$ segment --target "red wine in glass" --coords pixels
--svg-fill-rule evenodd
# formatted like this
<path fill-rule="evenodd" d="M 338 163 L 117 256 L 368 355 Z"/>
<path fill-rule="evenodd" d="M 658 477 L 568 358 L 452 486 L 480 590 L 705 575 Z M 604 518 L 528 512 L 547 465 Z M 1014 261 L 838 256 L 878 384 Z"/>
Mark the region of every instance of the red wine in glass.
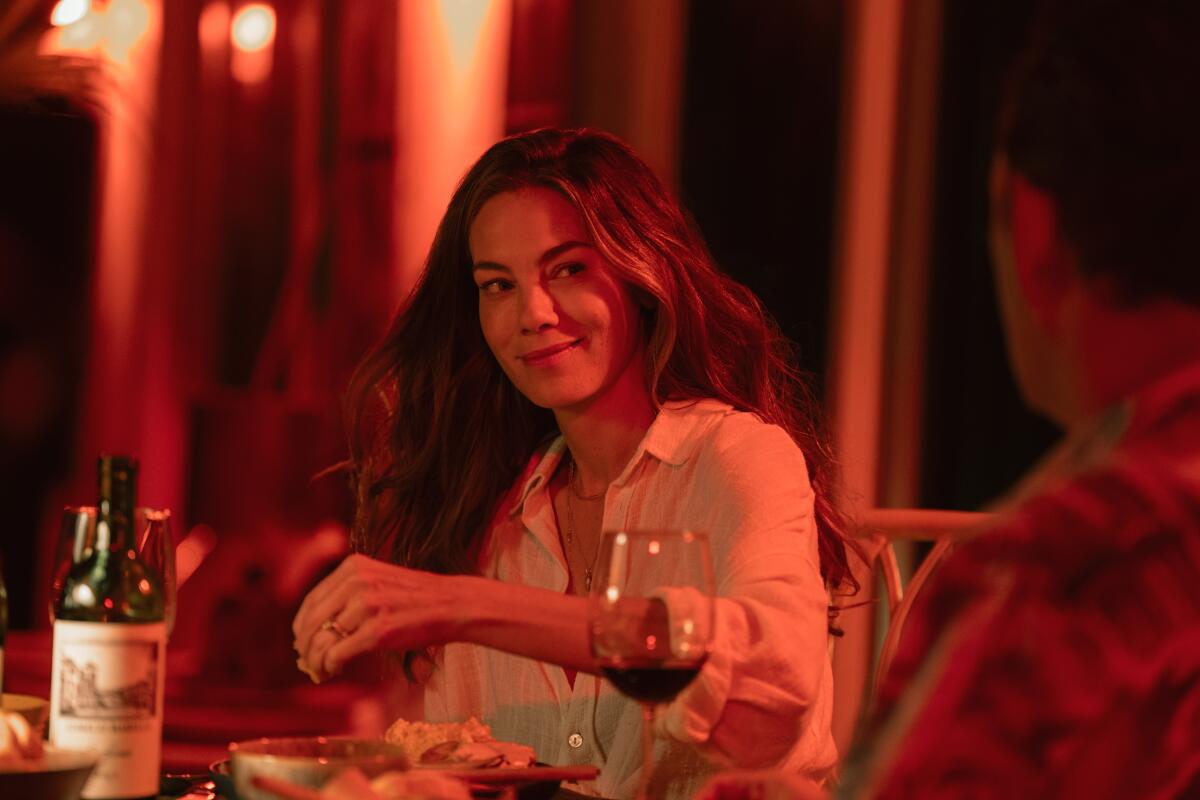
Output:
<path fill-rule="evenodd" d="M 597 666 L 619 692 L 643 704 L 642 767 L 637 800 L 647 799 L 653 767 L 653 720 L 655 705 L 671 701 L 697 677 L 707 657 L 713 636 L 715 585 L 707 536 L 689 531 L 620 531 L 604 533 L 589 601 L 590 644 Z"/>
<path fill-rule="evenodd" d="M 670 701 L 689 685 L 699 672 L 705 659 L 695 662 L 676 663 L 659 661 L 632 662 L 624 666 L 602 666 L 602 673 L 622 694 L 642 702 L 663 703 Z"/>

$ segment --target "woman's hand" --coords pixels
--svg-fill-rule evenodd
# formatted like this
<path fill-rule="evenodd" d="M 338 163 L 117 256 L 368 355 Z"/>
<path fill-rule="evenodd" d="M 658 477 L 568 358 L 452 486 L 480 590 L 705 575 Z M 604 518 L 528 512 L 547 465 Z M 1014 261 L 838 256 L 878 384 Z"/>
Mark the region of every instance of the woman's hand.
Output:
<path fill-rule="evenodd" d="M 402 650 L 422 648 L 452 640 L 462 606 L 454 589 L 456 578 L 396 566 L 357 554 L 348 557 L 306 596 L 293 622 L 294 646 L 299 655 L 298 666 L 318 682 L 338 674 L 347 662 L 358 656 L 381 649 Z"/>
<path fill-rule="evenodd" d="M 395 566 L 357 554 L 348 557 L 306 597 L 293 623 L 298 666 L 318 682 L 337 674 L 353 658 L 377 650 L 409 650 L 458 641 L 472 643 L 582 671 L 595 671 L 588 640 L 587 599 L 553 591 L 467 575 L 447 576 Z"/>

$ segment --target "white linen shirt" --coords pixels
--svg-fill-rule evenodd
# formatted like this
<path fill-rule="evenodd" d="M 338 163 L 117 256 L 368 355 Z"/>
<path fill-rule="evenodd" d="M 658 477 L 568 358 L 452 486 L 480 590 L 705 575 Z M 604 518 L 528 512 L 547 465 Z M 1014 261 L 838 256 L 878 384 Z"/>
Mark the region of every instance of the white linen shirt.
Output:
<path fill-rule="evenodd" d="M 688 798 L 718 766 L 780 767 L 824 779 L 838 757 L 830 729 L 832 681 L 827 642 L 827 593 L 820 577 L 812 492 L 802 453 L 782 429 L 714 400 L 665 403 L 627 466 L 606 492 L 602 530 L 688 529 L 709 534 L 717 583 L 716 628 L 712 652 L 694 682 L 656 717 L 656 791 L 671 798 Z M 561 667 L 467 643 L 452 643 L 439 650 L 430 679 L 407 690 L 424 693 L 404 704 L 422 710 L 427 721 L 460 721 L 473 715 L 490 725 L 496 738 L 533 746 L 539 760 L 554 765 L 594 764 L 601 769 L 598 780 L 575 789 L 612 798 L 633 797 L 640 773 L 641 707 L 596 675 L 577 674 L 573 688 Z M 561 436 L 543 454 L 534 457 L 497 516 L 485 542 L 484 576 L 565 593 L 569 576 L 547 486 L 566 448 Z"/>

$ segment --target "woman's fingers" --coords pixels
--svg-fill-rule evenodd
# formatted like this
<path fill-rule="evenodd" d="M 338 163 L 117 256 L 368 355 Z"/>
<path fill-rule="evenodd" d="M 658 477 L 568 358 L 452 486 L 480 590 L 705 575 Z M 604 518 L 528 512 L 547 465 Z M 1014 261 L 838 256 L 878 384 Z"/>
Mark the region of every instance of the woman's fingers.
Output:
<path fill-rule="evenodd" d="M 404 650 L 424 646 L 429 642 L 431 627 L 426 613 L 409 609 L 377 613 L 371 615 L 345 637 L 338 638 L 325 647 L 320 664 L 322 670 L 331 675 L 339 673 L 349 661 L 362 655 L 384 648 L 392 650 Z M 325 641 L 323 636 L 318 644 L 324 647 Z"/>
<path fill-rule="evenodd" d="M 321 606 L 328 601 L 328 597 L 347 582 L 352 580 L 363 571 L 372 560 L 360 555 L 355 554 L 347 557 L 328 575 L 311 590 L 302 602 L 293 625 L 294 633 L 299 633 L 302 627 L 310 627 L 315 623 L 319 624 L 320 620 Z"/>
<path fill-rule="evenodd" d="M 335 621 L 355 591 L 353 582 L 345 582 L 330 589 L 313 607 L 308 615 L 294 626 L 295 646 L 298 652 L 305 653 L 311 646 L 321 632 L 337 633 L 331 627 L 331 623 Z"/>
<path fill-rule="evenodd" d="M 315 628 L 308 634 L 306 639 L 295 644 L 297 651 L 309 664 L 319 667 L 323 662 L 323 654 L 340 640 L 346 638 L 359 628 L 366 616 L 360 612 L 347 613 L 346 609 L 360 608 L 361 604 L 355 595 L 349 595 L 349 599 L 344 604 L 338 596 L 346 592 L 340 590 L 330 600 L 328 607 L 332 609 L 343 605 L 343 611 L 331 611 L 315 623 Z"/>
<path fill-rule="evenodd" d="M 345 602 L 343 598 L 352 591 L 351 585 L 359 569 L 356 563 L 359 559 L 354 556 L 350 556 L 313 588 L 305 598 L 293 622 L 294 647 L 299 656 L 300 665 L 316 682 L 330 676 L 322 674 L 323 652 L 338 635 L 323 624 Z"/>
<path fill-rule="evenodd" d="M 359 555 L 349 557 L 311 591 L 302 603 L 293 623 L 295 646 L 303 669 L 316 679 L 334 675 L 351 659 L 384 646 L 405 648 L 424 646 L 435 641 L 439 634 L 439 622 L 445 614 L 444 604 L 438 597 L 443 577 L 390 565 Z"/>
<path fill-rule="evenodd" d="M 376 630 L 379 618 L 377 617 L 360 626 L 343 638 L 338 638 L 322 651 L 320 664 L 322 670 L 331 675 L 339 673 L 345 664 L 357 657 L 373 651 L 378 646 L 379 638 Z"/>
<path fill-rule="evenodd" d="M 326 620 L 335 619 L 352 598 L 365 592 L 374 581 L 364 574 L 375 571 L 376 567 L 387 567 L 362 556 L 352 555 L 314 588 L 303 601 L 294 621 L 293 630 L 297 652 L 303 653 L 309 649 L 313 638 L 321 629 Z"/>
<path fill-rule="evenodd" d="M 315 637 L 305 661 L 314 669 L 326 677 L 338 674 L 349 661 L 385 646 L 404 648 L 410 646 L 407 635 L 413 628 L 411 615 L 386 613 L 381 613 L 369 617 L 356 627 L 348 630 L 344 636 L 329 630 L 331 636 L 319 635 Z"/>

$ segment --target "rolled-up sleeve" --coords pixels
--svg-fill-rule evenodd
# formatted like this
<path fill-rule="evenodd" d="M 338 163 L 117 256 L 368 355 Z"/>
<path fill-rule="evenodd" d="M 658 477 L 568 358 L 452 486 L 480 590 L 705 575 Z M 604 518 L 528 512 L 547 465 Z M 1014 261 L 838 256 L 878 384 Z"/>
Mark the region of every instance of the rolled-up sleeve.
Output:
<path fill-rule="evenodd" d="M 830 730 L 831 675 L 828 654 L 828 595 L 820 576 L 812 491 L 802 453 L 780 427 L 766 425 L 748 414 L 728 418 L 711 445 L 696 455 L 688 515 L 697 530 L 706 530 L 712 543 L 718 593 L 712 650 L 697 679 L 671 704 L 660 711 L 655 725 L 659 734 L 694 745 L 713 761 L 742 767 L 785 767 L 820 777 L 831 768 L 837 757 Z M 666 597 L 669 612 L 675 599 Z"/>

